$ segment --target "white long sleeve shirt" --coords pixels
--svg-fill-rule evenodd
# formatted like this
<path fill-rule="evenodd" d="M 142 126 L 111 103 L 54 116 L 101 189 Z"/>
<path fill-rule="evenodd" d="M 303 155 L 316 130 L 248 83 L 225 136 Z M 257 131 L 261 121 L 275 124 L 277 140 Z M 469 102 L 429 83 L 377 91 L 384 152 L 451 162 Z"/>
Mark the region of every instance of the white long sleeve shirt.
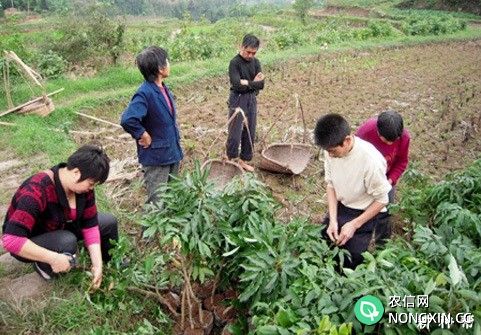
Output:
<path fill-rule="evenodd" d="M 346 156 L 338 158 L 330 157 L 327 151 L 324 152 L 324 156 L 325 180 L 328 185 L 334 188 L 337 198 L 344 206 L 355 209 L 364 210 L 375 201 L 388 205 L 388 193 L 392 188 L 386 177 L 386 171 L 387 165 L 385 159 L 373 145 L 366 141 L 354 136 L 354 144 L 352 149 Z M 382 212 L 387 210 L 383 207 Z"/>

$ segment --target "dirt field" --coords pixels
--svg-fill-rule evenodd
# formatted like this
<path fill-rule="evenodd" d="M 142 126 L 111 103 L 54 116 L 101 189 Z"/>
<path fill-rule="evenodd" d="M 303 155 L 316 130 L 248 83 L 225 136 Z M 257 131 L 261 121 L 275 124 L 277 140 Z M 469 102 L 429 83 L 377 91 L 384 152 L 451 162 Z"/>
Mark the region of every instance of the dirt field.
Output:
<path fill-rule="evenodd" d="M 267 79 L 265 89 L 258 97 L 259 113 L 255 163 L 259 160 L 261 149 L 274 142 L 301 141 L 303 129 L 295 97 L 298 93 L 304 112 L 310 141 L 312 141 L 312 130 L 318 117 L 324 113 L 335 112 L 347 116 L 354 130 L 362 121 L 389 107 L 398 110 L 405 117 L 405 124 L 412 136 L 411 161 L 420 170 L 438 180 L 448 172 L 464 167 L 479 156 L 481 145 L 480 129 L 481 125 L 481 40 L 471 42 L 447 43 L 400 48 L 323 54 L 301 61 L 278 64 L 264 69 Z M 195 159 L 203 160 L 222 156 L 224 148 L 228 82 L 226 77 L 207 79 L 190 86 L 174 89 L 177 101 L 186 158 L 182 168 L 191 167 Z M 285 214 L 313 215 L 322 213 L 324 206 L 323 170 L 321 161 L 317 159 L 319 151 L 312 147 L 313 159 L 302 175 L 295 177 L 272 174 L 257 169 L 255 173 L 272 189 L 275 195 L 285 205 Z M 120 130 L 110 131 L 103 125 L 82 118 L 75 127 L 78 132 L 73 134 L 79 144 L 98 139 L 106 147 L 115 165 L 114 174 L 136 171 L 134 142 Z M 145 196 L 140 184 L 141 177 L 137 176 L 132 181 L 116 182 L 105 188 L 115 207 L 126 210 L 139 210 Z M 28 165 L 5 159 L 0 168 L 7 181 L 0 184 L 2 213 L 8 201 L 19 182 L 28 175 Z M 104 106 L 90 113 L 116 123 L 127 101 Z M 10 154 L 3 157 L 12 158 Z"/>
<path fill-rule="evenodd" d="M 266 87 L 258 96 L 259 113 L 255 163 L 259 163 L 260 151 L 272 142 L 302 141 L 303 129 L 299 109 L 296 105 L 295 93 L 299 96 L 305 115 L 309 140 L 312 144 L 312 130 L 318 117 L 324 113 L 335 112 L 346 116 L 354 129 L 363 121 L 387 108 L 397 109 L 404 117 L 406 126 L 412 135 L 411 162 L 418 169 L 437 180 L 449 172 L 464 167 L 478 157 L 481 147 L 481 112 L 479 108 L 481 104 L 481 41 L 476 41 L 397 48 L 324 54 L 301 61 L 278 64 L 264 69 L 267 78 Z M 188 87 L 174 88 L 178 106 L 184 147 L 186 156 L 182 167 L 191 167 L 195 159 L 201 160 L 222 156 L 226 137 L 226 102 L 228 94 L 228 82 L 226 76 L 202 81 Z M 285 207 L 284 215 L 318 215 L 324 211 L 323 163 L 317 159 L 319 151 L 312 147 L 313 159 L 302 175 L 295 177 L 272 174 L 257 169 L 256 173 L 272 190 Z M 114 132 L 104 132 L 99 135 L 75 134 L 77 142 L 82 143 L 93 138 L 99 140 L 104 144 L 114 160 L 130 160 L 122 170 L 132 171 L 135 167 L 135 150 L 133 142 L 120 131 Z M 132 182 L 114 183 L 107 191 L 118 209 L 139 210 L 144 196 L 138 176 Z M 116 123 L 127 101 L 107 106 L 91 113 Z M 100 125 L 82 119 L 76 130 L 94 132 Z"/>
<path fill-rule="evenodd" d="M 443 177 L 446 173 L 464 167 L 479 156 L 481 148 L 481 79 L 481 41 L 473 42 L 428 45 L 387 50 L 383 49 L 332 54 L 323 54 L 307 60 L 278 65 L 265 71 L 268 79 L 264 90 L 259 96 L 258 151 L 267 143 L 289 140 L 294 132 L 301 141 L 302 127 L 294 95 L 298 94 L 303 107 L 310 139 L 312 130 L 318 117 L 324 113 L 335 112 L 346 116 L 354 129 L 363 121 L 387 108 L 394 108 L 403 114 L 406 126 L 412 135 L 411 160 L 420 170 L 436 179 Z M 213 140 L 225 123 L 226 117 L 227 77 L 176 90 L 185 145 L 188 153 L 186 163 L 190 163 L 193 157 L 199 158 L 202 151 L 207 151 Z M 315 159 L 300 177 L 288 177 L 257 171 L 259 177 L 266 182 L 291 213 L 315 214 L 323 209 L 322 163 Z M 225 137 L 222 133 L 218 146 L 214 145 L 211 155 L 221 154 Z M 274 127 L 266 138 L 266 132 L 274 122 Z M 319 152 L 313 148 L 314 158 Z"/>

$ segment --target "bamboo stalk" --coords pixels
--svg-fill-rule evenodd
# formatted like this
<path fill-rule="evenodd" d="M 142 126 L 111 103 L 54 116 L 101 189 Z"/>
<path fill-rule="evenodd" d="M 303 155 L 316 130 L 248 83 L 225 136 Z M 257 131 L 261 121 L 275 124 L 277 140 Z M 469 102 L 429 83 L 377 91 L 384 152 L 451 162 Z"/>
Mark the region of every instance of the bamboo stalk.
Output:
<path fill-rule="evenodd" d="M 9 68 L 8 59 L 5 59 L 4 63 L 3 74 L 4 84 L 6 96 L 7 104 L 9 109 L 13 107 L 14 106 L 13 103 L 11 95 L 10 85 L 9 72 Z"/>
<path fill-rule="evenodd" d="M 304 113 L 302 105 L 298 94 L 296 93 L 295 95 L 296 101 L 301 113 L 301 116 L 303 124 L 304 131 L 303 136 L 303 143 L 306 143 L 306 136 L 307 128 Z"/>
<path fill-rule="evenodd" d="M 43 87 L 39 80 L 41 77 L 39 74 L 27 65 L 12 51 L 8 51 L 4 50 L 5 58 L 9 59 L 17 63 L 18 67 L 32 80 L 35 84 L 43 89 Z"/>
<path fill-rule="evenodd" d="M 265 142 L 267 138 L 267 137 L 275 126 L 276 126 L 279 121 L 283 119 L 288 110 L 289 109 L 285 108 L 279 117 L 274 120 L 274 121 L 268 129 L 260 141 L 259 140 L 261 148 L 264 148 L 265 146 Z"/>
<path fill-rule="evenodd" d="M 220 278 L 220 274 L 222 267 L 221 265 L 221 269 L 219 269 L 218 273 L 217 273 L 215 278 L 214 280 L 213 289 L 212 287 L 211 297 L 213 297 L 217 288 L 217 285 Z"/>
<path fill-rule="evenodd" d="M 237 107 L 232 115 L 228 120 L 225 126 L 229 126 L 230 124 L 238 114 L 241 114 L 243 118 L 243 125 L 246 127 L 251 146 L 252 150 L 253 148 L 253 140 L 250 133 L 248 125 L 247 117 L 245 115 L 244 111 L 239 107 Z M 222 131 L 213 141 L 206 152 L 207 152 L 206 158 L 209 153 L 210 153 L 212 148 L 217 141 L 223 133 Z"/>
<path fill-rule="evenodd" d="M 96 121 L 105 123 L 118 128 L 122 129 L 122 128 L 119 124 L 113 123 L 109 121 L 98 118 L 90 115 L 79 112 L 74 112 L 79 115 Z"/>

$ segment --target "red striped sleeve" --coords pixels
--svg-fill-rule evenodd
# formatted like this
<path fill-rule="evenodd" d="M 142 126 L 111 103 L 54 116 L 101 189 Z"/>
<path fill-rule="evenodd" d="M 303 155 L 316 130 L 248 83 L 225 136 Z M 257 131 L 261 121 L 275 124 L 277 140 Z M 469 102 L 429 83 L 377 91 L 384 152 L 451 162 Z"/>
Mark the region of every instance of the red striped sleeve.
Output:
<path fill-rule="evenodd" d="M 13 198 L 8 211 L 4 226 L 4 233 L 22 237 L 29 237 L 32 230 L 36 224 L 39 216 L 47 208 L 47 199 L 44 191 L 50 182 L 48 175 L 44 173 L 39 173 L 26 180 L 19 188 L 16 192 Z"/>
<path fill-rule="evenodd" d="M 32 210 L 28 211 L 18 208 L 13 211 L 13 212 L 10 216 L 8 221 L 12 224 L 22 225 L 23 226 L 30 231 L 32 230 L 36 222 L 36 220 Z"/>
<path fill-rule="evenodd" d="M 88 220 L 96 216 L 97 212 L 96 206 L 95 204 L 87 208 L 85 208 L 83 215 L 83 219 Z"/>

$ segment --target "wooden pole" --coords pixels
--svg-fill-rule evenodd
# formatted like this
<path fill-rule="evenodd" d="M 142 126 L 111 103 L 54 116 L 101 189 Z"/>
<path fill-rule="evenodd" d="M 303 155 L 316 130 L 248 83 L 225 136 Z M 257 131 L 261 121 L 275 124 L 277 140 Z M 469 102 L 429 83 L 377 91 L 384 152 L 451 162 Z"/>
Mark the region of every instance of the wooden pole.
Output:
<path fill-rule="evenodd" d="M 12 51 L 6 51 L 5 49 L 4 53 L 6 58 L 11 60 L 17 63 L 18 67 L 37 85 L 43 89 L 44 89 L 43 85 L 39 81 L 41 78 L 40 74 L 39 74 L 27 65 Z"/>
<path fill-rule="evenodd" d="M 122 128 L 119 124 L 113 123 L 109 121 L 104 120 L 90 115 L 79 112 L 74 112 L 77 114 L 82 116 L 99 122 L 104 122 L 102 123 L 108 124 L 115 127 L 122 129 Z"/>
<path fill-rule="evenodd" d="M 307 135 L 307 128 L 304 113 L 300 99 L 298 94 L 296 92 L 295 96 L 297 104 L 300 110 L 301 117 L 302 119 L 304 132 L 303 135 L 303 143 L 306 143 Z"/>
<path fill-rule="evenodd" d="M 0 113 L 0 117 L 16 111 L 28 105 L 41 100 L 45 98 L 58 93 L 64 90 L 64 88 L 62 88 L 60 89 L 50 93 L 45 96 L 38 97 L 25 103 L 8 110 L 2 113 Z"/>
<path fill-rule="evenodd" d="M 14 107 L 13 101 L 11 95 L 10 85 L 9 74 L 9 60 L 5 58 L 4 63 L 3 74 L 5 91 L 6 95 L 7 104 L 9 109 Z"/>

